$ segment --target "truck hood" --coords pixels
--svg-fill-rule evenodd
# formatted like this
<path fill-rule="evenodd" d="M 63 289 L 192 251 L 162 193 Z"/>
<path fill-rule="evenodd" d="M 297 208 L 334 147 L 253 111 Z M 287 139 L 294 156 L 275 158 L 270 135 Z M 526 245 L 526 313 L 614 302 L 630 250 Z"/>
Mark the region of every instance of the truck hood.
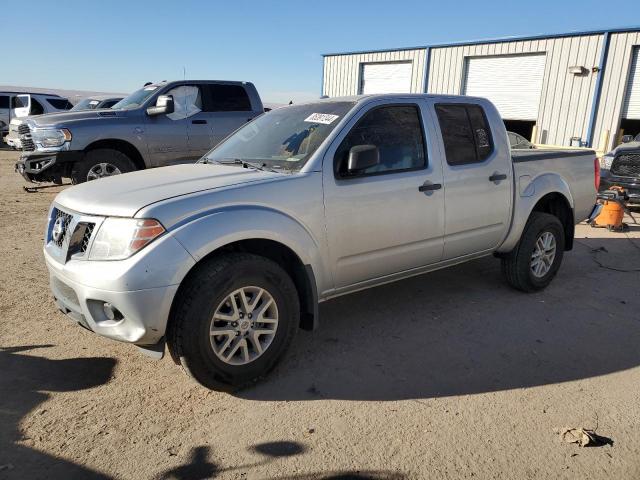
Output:
<path fill-rule="evenodd" d="M 193 193 L 283 177 L 285 173 L 276 173 L 241 167 L 199 163 L 158 168 L 129 173 L 87 182 L 70 188 L 58 194 L 54 202 L 64 208 L 88 215 L 132 217 L 142 208 L 156 202 Z"/>
<path fill-rule="evenodd" d="M 30 125 L 38 127 L 63 127 L 75 122 L 87 120 L 105 119 L 106 120 L 126 116 L 125 111 L 121 111 L 108 109 L 100 109 L 96 110 L 91 110 L 71 112 L 71 111 L 56 113 L 52 113 L 36 116 L 28 117 L 28 121 Z"/>

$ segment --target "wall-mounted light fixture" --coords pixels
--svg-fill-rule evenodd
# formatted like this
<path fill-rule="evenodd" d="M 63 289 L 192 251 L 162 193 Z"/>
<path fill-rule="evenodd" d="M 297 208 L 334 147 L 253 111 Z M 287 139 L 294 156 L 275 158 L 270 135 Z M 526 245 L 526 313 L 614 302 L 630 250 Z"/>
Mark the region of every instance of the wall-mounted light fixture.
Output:
<path fill-rule="evenodd" d="M 569 73 L 570 73 L 577 76 L 580 75 L 585 75 L 588 73 L 588 69 L 583 66 L 570 66 L 569 69 Z"/>

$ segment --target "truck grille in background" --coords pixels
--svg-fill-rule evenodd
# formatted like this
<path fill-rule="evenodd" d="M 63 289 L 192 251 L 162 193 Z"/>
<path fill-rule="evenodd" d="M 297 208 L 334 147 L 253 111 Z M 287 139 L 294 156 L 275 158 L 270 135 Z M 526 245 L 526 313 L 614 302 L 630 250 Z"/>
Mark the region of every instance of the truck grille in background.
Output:
<path fill-rule="evenodd" d="M 611 165 L 610 172 L 612 175 L 632 177 L 635 176 L 640 176 L 640 153 L 635 153 L 631 154 L 621 154 L 616 157 Z"/>
<path fill-rule="evenodd" d="M 23 151 L 35 151 L 35 146 L 31 137 L 30 129 L 28 125 L 23 123 L 18 126 L 18 133 L 20 136 L 21 143 Z"/>

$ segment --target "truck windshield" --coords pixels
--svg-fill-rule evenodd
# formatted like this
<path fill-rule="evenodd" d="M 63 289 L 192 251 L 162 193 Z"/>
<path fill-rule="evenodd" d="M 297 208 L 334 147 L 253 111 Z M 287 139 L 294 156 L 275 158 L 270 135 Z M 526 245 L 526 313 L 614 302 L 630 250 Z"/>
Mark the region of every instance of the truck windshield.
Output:
<path fill-rule="evenodd" d="M 271 168 L 299 171 L 350 109 L 354 106 L 354 102 L 327 102 L 288 106 L 267 112 L 238 130 L 204 157 L 201 162 L 236 163 L 246 162 L 264 165 Z"/>
<path fill-rule="evenodd" d="M 152 94 L 157 91 L 159 87 L 156 85 L 149 85 L 132 93 L 111 107 L 113 109 L 119 110 L 120 109 L 132 109 L 137 108 L 143 104 Z"/>

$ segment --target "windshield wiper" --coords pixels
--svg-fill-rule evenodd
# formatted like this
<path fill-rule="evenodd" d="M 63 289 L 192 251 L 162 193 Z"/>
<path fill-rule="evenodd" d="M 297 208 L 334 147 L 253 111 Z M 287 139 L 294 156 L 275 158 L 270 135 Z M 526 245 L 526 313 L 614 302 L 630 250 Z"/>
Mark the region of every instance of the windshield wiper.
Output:
<path fill-rule="evenodd" d="M 225 165 L 240 165 L 245 168 L 252 168 L 263 171 L 268 171 L 278 173 L 277 170 L 267 166 L 266 162 L 261 164 L 259 163 L 250 162 L 237 158 L 232 158 L 216 160 L 213 160 L 206 158 L 204 163 L 208 163 L 209 161 L 213 161 L 220 164 Z"/>

